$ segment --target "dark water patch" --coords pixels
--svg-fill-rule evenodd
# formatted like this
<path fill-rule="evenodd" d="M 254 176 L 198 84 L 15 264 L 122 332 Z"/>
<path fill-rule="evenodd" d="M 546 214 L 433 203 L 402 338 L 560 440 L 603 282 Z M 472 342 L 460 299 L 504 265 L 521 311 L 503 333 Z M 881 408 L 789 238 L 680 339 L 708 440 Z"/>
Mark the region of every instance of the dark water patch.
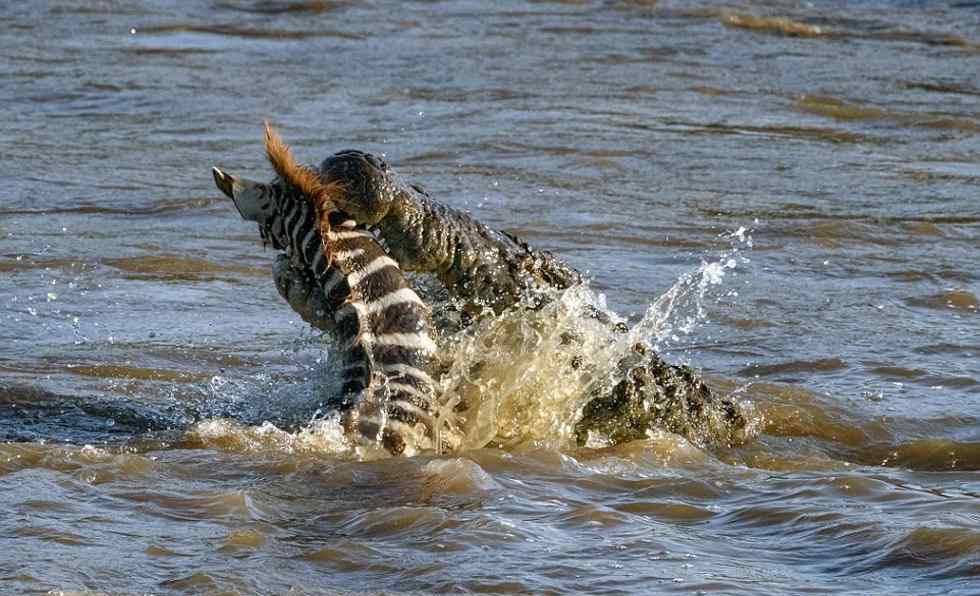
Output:
<path fill-rule="evenodd" d="M 661 238 L 652 238 L 648 236 L 629 236 L 611 233 L 603 234 L 591 233 L 581 229 L 563 231 L 557 230 L 535 229 L 518 227 L 506 229 L 508 232 L 524 237 L 536 239 L 549 239 L 553 241 L 571 241 L 577 239 L 591 243 L 595 246 L 602 245 L 609 247 L 633 246 L 640 247 L 661 247 L 684 248 L 694 250 L 703 250 L 712 247 L 711 243 L 686 239 L 683 234 L 673 235 L 666 235 Z"/>
<path fill-rule="evenodd" d="M 60 531 L 56 529 L 36 526 L 21 526 L 15 530 L 14 534 L 19 538 L 28 538 L 37 540 L 43 542 L 52 542 L 63 545 L 72 546 L 91 546 L 97 543 L 87 540 L 83 536 L 69 532 Z"/>
<path fill-rule="evenodd" d="M 902 164 L 901 172 L 918 182 L 951 181 L 963 180 L 967 181 L 980 180 L 980 164 L 968 162 L 958 162 L 950 160 L 930 162 L 922 161 Z"/>
<path fill-rule="evenodd" d="M 796 103 L 797 108 L 803 111 L 843 121 L 884 119 L 887 114 L 881 109 L 850 103 L 850 104 L 838 99 L 830 97 L 810 95 L 804 95 L 799 98 Z"/>
<path fill-rule="evenodd" d="M 784 211 L 785 210 L 759 210 L 735 211 L 720 209 L 716 207 L 702 207 L 701 211 L 706 215 L 712 217 L 722 217 L 744 221 L 749 219 L 788 220 L 812 220 L 816 222 L 823 220 L 837 221 L 842 220 L 849 222 L 877 226 L 883 224 L 916 225 L 921 224 L 929 224 L 937 226 L 947 224 L 956 224 L 975 225 L 980 224 L 980 217 L 967 214 L 936 215 L 878 216 L 857 213 L 845 214 Z"/>
<path fill-rule="evenodd" d="M 893 122 L 903 126 L 958 130 L 968 132 L 980 132 L 980 121 L 970 118 L 933 113 L 904 112 L 864 105 L 856 102 L 847 102 L 833 97 L 813 95 L 802 95 L 796 102 L 795 107 L 801 111 L 831 118 L 842 122 L 879 120 Z"/>
<path fill-rule="evenodd" d="M 695 85 L 689 88 L 690 90 L 709 97 L 720 97 L 737 95 L 739 91 L 702 85 Z"/>
<path fill-rule="evenodd" d="M 851 566 L 848 571 L 854 573 L 861 573 L 876 570 L 899 568 L 907 568 L 926 573 L 928 577 L 936 579 L 962 577 L 980 577 L 980 563 L 976 560 L 980 551 L 980 532 L 970 528 L 950 527 L 937 527 L 918 527 L 904 533 L 878 552 L 863 557 L 861 561 Z"/>
<path fill-rule="evenodd" d="M 903 89 L 918 90 L 936 93 L 965 95 L 980 97 L 980 89 L 963 84 L 947 82 L 909 81 L 899 81 L 898 86 Z"/>
<path fill-rule="evenodd" d="M 795 18 L 779 16 L 762 16 L 709 9 L 705 11 L 690 11 L 689 15 L 696 18 L 716 18 L 726 27 L 760 33 L 774 34 L 782 36 L 829 40 L 868 40 L 882 42 L 903 42 L 960 49 L 972 52 L 980 51 L 980 42 L 949 32 L 910 29 L 891 23 L 834 16 L 817 15 L 807 18 L 820 24 L 809 23 Z"/>
<path fill-rule="evenodd" d="M 179 413 L 160 411 L 122 399 L 83 397 L 57 394 L 33 387 L 0 385 L 0 441 L 26 442 L 51 441 L 65 443 L 93 443 L 118 442 L 149 431 L 170 429 L 187 423 L 187 419 Z"/>
<path fill-rule="evenodd" d="M 980 471 L 980 442 L 964 442 L 942 439 L 919 439 L 897 444 L 872 444 L 850 453 L 851 460 L 870 465 L 895 466 L 917 471 Z"/>
<path fill-rule="evenodd" d="M 214 197 L 194 197 L 192 198 L 159 200 L 146 207 L 128 207 L 122 208 L 101 206 L 94 204 L 84 204 L 72 207 L 61 207 L 38 209 L 0 209 L 0 217 L 22 215 L 37 215 L 42 216 L 68 214 L 77 214 L 94 215 L 103 214 L 152 217 L 183 211 L 205 209 L 217 204 L 226 204 L 227 200 Z M 94 186 L 106 190 L 140 190 L 145 187 L 140 186 L 118 185 L 112 184 L 107 186 Z"/>
<path fill-rule="evenodd" d="M 207 345 L 203 346 L 175 345 L 168 343 L 155 343 L 151 341 L 144 341 L 129 343 L 121 341 L 115 345 L 140 352 L 146 360 L 153 359 L 174 364 L 181 368 L 188 368 L 195 365 L 208 368 L 213 372 L 222 373 L 224 368 L 244 369 L 259 365 L 265 361 L 256 361 L 251 358 L 243 356 L 240 351 L 241 346 L 229 345 Z"/>
<path fill-rule="evenodd" d="M 739 370 L 739 375 L 756 377 L 777 375 L 778 376 L 796 373 L 817 373 L 834 372 L 848 368 L 847 363 L 838 358 L 827 358 L 808 361 L 802 360 L 766 365 L 752 365 Z"/>
<path fill-rule="evenodd" d="M 102 14 L 116 16 L 146 16 L 154 14 L 153 10 L 136 4 L 113 2 L 90 2 L 73 0 L 69 2 L 59 3 L 59 5 L 50 7 L 48 11 L 49 15 L 93 15 Z"/>
<path fill-rule="evenodd" d="M 303 40 L 321 38 L 335 38 L 353 40 L 361 40 L 366 38 L 362 35 L 344 31 L 324 29 L 314 31 L 308 30 L 297 30 L 250 28 L 232 24 L 218 25 L 179 25 L 153 26 L 141 28 L 140 33 L 151 35 L 163 35 L 187 33 L 261 40 Z"/>
<path fill-rule="evenodd" d="M 268 271 L 260 268 L 239 265 L 221 264 L 206 260 L 178 255 L 148 255 L 143 256 L 105 259 L 101 262 L 107 265 L 134 275 L 140 279 L 151 279 L 155 278 L 176 281 L 191 281 L 216 279 L 216 274 L 227 273 L 241 274 L 253 277 L 268 277 Z"/>
<path fill-rule="evenodd" d="M 794 229 L 783 230 L 783 234 L 793 237 L 799 237 L 813 242 L 822 247 L 831 248 L 839 247 L 845 241 L 851 243 L 874 244 L 892 246 L 898 243 L 896 239 L 882 233 L 874 223 L 860 221 L 846 220 L 818 221 L 808 226 Z"/>
<path fill-rule="evenodd" d="M 754 467 L 776 470 L 797 470 L 823 467 L 834 469 L 856 464 L 870 466 L 895 467 L 921 471 L 972 471 L 980 469 L 980 444 L 972 440 L 921 437 L 945 431 L 951 433 L 958 430 L 970 435 L 977 421 L 974 417 L 939 418 L 932 420 L 918 420 L 903 418 L 869 418 L 820 396 L 786 385 L 767 383 L 752 383 L 744 392 L 758 408 L 765 426 L 763 444 L 754 444 L 723 456 L 728 461 L 746 463 Z M 901 377 L 907 383 L 910 377 L 923 380 L 928 376 L 902 370 Z"/>
<path fill-rule="evenodd" d="M 666 522 L 681 523 L 695 523 L 709 520 L 717 514 L 705 508 L 676 502 L 637 501 L 619 505 L 615 507 L 618 511 L 635 515 L 652 518 Z"/>
<path fill-rule="evenodd" d="M 340 536 L 334 544 L 309 550 L 298 556 L 340 573 L 368 572 L 393 573 L 399 570 L 397 566 L 383 562 L 384 557 L 382 552 L 368 544 L 360 541 Z"/>
<path fill-rule="evenodd" d="M 515 100 L 526 100 L 534 96 L 524 91 L 505 88 L 491 88 L 483 87 L 475 89 L 455 88 L 444 86 L 438 88 L 413 86 L 399 92 L 406 97 L 416 100 L 433 101 L 451 103 L 470 103 L 483 101 L 490 102 L 499 102 Z"/>
<path fill-rule="evenodd" d="M 915 283 L 927 281 L 935 281 L 936 277 L 934 273 L 929 271 L 913 270 L 907 270 L 905 271 L 893 271 L 884 273 L 884 276 L 895 281 L 907 283 Z"/>
<path fill-rule="evenodd" d="M 967 357 L 971 357 L 976 354 L 980 354 L 980 344 L 962 344 L 941 342 L 939 343 L 933 343 L 912 348 L 913 352 L 921 354 L 936 354 L 963 355 Z"/>
<path fill-rule="evenodd" d="M 597 64 L 607 66 L 619 66 L 635 64 L 660 63 L 670 64 L 676 66 L 692 65 L 692 62 L 678 60 L 677 57 L 682 55 L 686 57 L 704 50 L 688 50 L 682 54 L 679 50 L 664 48 L 638 48 L 633 54 L 615 53 L 610 53 L 599 55 L 587 55 L 580 59 L 580 63 L 587 64 Z M 700 78 L 688 73 L 689 78 Z"/>
<path fill-rule="evenodd" d="M 912 369 L 895 366 L 877 366 L 869 369 L 869 372 L 887 379 L 910 380 L 917 379 L 927 375 L 928 371 L 921 369 Z"/>
<path fill-rule="evenodd" d="M 870 39 L 891 42 L 912 42 L 932 46 L 941 46 L 957 48 L 973 52 L 980 52 L 980 43 L 971 39 L 957 35 L 941 32 L 917 31 L 888 31 L 866 36 Z M 864 37 L 862 34 L 856 37 Z"/>
<path fill-rule="evenodd" d="M 346 2 L 322 0 L 278 1 L 270 0 L 239 3 L 216 2 L 215 7 L 219 9 L 266 15 L 294 14 L 319 14 L 333 12 L 350 5 Z"/>
<path fill-rule="evenodd" d="M 767 328 L 774 326 L 774 322 L 763 319 L 744 318 L 732 317 L 725 314 L 714 314 L 711 319 L 723 325 L 728 326 L 741 331 L 748 331 Z"/>
<path fill-rule="evenodd" d="M 161 588 L 185 591 L 192 591 L 196 592 L 203 591 L 207 592 L 220 591 L 228 588 L 226 581 L 221 581 L 204 572 L 195 572 L 195 573 L 179 578 L 164 581 L 159 584 Z"/>
<path fill-rule="evenodd" d="M 178 57 L 197 55 L 218 54 L 223 50 L 204 48 L 188 48 L 184 47 L 178 48 L 154 47 L 126 47 L 119 50 L 125 53 L 135 56 L 169 56 Z"/>
<path fill-rule="evenodd" d="M 130 91 L 141 91 L 149 88 L 135 81 L 117 81 L 113 82 L 103 81 L 85 81 L 80 88 L 82 91 L 86 91 L 100 93 L 122 93 Z"/>
<path fill-rule="evenodd" d="M 41 258 L 29 255 L 7 255 L 6 258 L 0 259 L 0 273 L 22 272 L 43 269 L 41 270 L 57 269 L 66 273 L 77 275 L 92 269 L 93 265 L 78 260 L 59 258 Z"/>
<path fill-rule="evenodd" d="M 451 163 L 458 159 L 458 155 L 447 151 L 435 150 L 413 155 L 404 156 L 400 158 L 400 162 L 405 168 L 412 165 L 429 164 L 444 164 Z"/>
<path fill-rule="evenodd" d="M 877 144 L 884 141 L 876 140 L 864 134 L 827 128 L 778 125 L 761 126 L 748 124 L 734 125 L 715 123 L 698 123 L 685 121 L 674 118 L 665 118 L 658 126 L 647 123 L 624 123 L 619 125 L 625 128 L 688 134 L 713 134 L 720 135 L 769 137 L 775 139 L 791 138 L 810 141 L 821 141 L 833 143 L 860 143 Z"/>
<path fill-rule="evenodd" d="M 634 97 L 635 96 L 644 96 L 655 95 L 657 92 L 657 87 L 653 85 L 646 84 L 642 85 L 635 85 L 624 88 L 623 93 L 628 96 Z"/>
<path fill-rule="evenodd" d="M 909 223 L 903 226 L 909 233 L 918 236 L 929 236 L 942 237 L 946 235 L 941 228 L 935 224 L 930 222 L 916 222 L 914 223 Z"/>
<path fill-rule="evenodd" d="M 905 302 L 912 306 L 916 306 L 942 310 L 948 309 L 973 314 L 977 314 L 978 302 L 977 296 L 972 292 L 965 290 L 949 290 L 926 296 L 905 298 Z"/>
<path fill-rule="evenodd" d="M 107 364 L 105 365 L 67 365 L 66 370 L 73 374 L 89 377 L 104 379 L 117 379 L 151 381 L 174 383 L 194 383 L 206 381 L 213 376 L 209 373 L 193 373 L 185 371 Z"/>
<path fill-rule="evenodd" d="M 818 439 L 832 445 L 859 447 L 875 441 L 887 441 L 893 438 L 891 433 L 879 425 L 866 423 L 859 414 L 801 387 L 767 382 L 757 382 L 742 391 L 759 407 L 765 425 L 764 434 L 774 437 L 789 437 Z M 828 362 L 832 372 L 837 364 L 832 358 Z"/>

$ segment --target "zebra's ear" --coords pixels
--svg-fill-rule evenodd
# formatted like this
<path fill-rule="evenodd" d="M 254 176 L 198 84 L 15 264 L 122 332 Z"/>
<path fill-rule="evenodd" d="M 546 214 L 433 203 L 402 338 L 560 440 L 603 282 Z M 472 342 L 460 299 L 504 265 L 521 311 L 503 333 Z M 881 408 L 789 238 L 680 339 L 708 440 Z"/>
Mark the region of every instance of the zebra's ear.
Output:
<path fill-rule="evenodd" d="M 215 167 L 212 170 L 216 186 L 227 196 L 232 199 L 243 220 L 262 222 L 274 213 L 274 197 L 267 185 L 228 174 Z"/>

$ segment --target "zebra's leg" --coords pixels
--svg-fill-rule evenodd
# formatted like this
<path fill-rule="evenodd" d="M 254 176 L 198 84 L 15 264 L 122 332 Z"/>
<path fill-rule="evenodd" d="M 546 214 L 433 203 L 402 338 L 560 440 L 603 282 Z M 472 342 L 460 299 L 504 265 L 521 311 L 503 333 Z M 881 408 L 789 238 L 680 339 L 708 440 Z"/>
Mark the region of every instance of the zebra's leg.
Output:
<path fill-rule="evenodd" d="M 276 287 L 279 293 L 296 313 L 305 321 L 315 328 L 325 331 L 332 331 L 335 325 L 332 312 L 328 310 L 327 303 L 320 285 L 316 283 L 308 268 L 294 264 L 293 259 L 284 254 L 278 254 L 273 267 L 273 275 Z"/>
<path fill-rule="evenodd" d="M 587 443 L 590 433 L 595 433 L 614 443 L 646 438 L 649 431 L 660 429 L 679 434 L 698 445 L 714 444 L 731 445 L 741 443 L 747 421 L 744 414 L 737 404 L 730 399 L 715 395 L 690 367 L 667 364 L 652 350 L 638 343 L 632 353 L 621 361 L 622 379 L 610 390 L 595 396 L 587 403 L 575 428 L 576 442 L 581 446 Z"/>

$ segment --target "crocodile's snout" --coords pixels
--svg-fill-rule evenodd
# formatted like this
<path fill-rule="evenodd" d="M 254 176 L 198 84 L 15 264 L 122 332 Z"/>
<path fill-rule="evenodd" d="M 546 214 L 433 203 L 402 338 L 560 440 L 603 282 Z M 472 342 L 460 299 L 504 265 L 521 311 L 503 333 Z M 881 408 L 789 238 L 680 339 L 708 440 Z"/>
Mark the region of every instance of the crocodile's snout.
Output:
<path fill-rule="evenodd" d="M 395 196 L 396 189 L 392 187 L 388 164 L 380 157 L 357 150 L 344 150 L 333 155 L 323 161 L 320 168 L 321 176 L 327 180 L 343 181 L 344 193 L 337 203 L 340 208 L 351 215 L 361 224 L 374 225 L 388 214 Z"/>

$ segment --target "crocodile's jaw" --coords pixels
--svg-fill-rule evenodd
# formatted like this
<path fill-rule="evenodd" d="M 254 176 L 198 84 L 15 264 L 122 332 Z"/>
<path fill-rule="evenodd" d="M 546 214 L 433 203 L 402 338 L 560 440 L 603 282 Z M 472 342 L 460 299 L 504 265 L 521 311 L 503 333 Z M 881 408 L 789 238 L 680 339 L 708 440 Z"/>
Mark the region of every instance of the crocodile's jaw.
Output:
<path fill-rule="evenodd" d="M 212 171 L 216 185 L 225 195 L 232 199 L 239 213 L 244 220 L 256 222 L 263 224 L 275 213 L 275 202 L 274 197 L 267 185 L 231 175 L 213 166 Z"/>

